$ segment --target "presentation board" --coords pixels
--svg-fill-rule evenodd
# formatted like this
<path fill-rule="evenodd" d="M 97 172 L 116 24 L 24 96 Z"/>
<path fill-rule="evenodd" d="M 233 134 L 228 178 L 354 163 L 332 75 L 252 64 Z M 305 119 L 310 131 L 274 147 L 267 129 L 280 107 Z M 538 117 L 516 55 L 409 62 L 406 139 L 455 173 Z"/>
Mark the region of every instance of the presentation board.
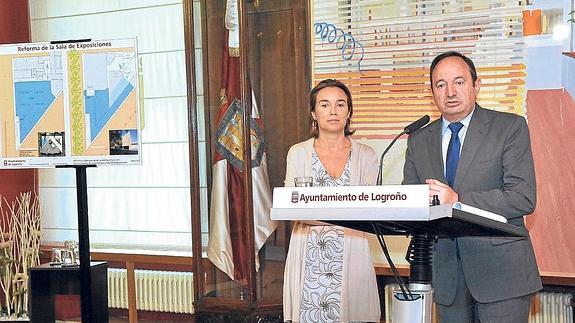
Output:
<path fill-rule="evenodd" d="M 137 47 L 135 39 L 10 44 L 0 46 L 0 168 L 39 168 L 69 165 L 115 165 L 140 164 L 141 139 L 140 132 Z"/>

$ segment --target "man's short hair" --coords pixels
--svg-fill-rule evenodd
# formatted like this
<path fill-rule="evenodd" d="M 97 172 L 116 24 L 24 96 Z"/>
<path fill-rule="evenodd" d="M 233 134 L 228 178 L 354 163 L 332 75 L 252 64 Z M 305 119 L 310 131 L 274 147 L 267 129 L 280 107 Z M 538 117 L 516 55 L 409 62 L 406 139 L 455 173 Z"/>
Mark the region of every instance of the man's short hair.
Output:
<path fill-rule="evenodd" d="M 459 57 L 468 65 L 472 80 L 474 84 L 477 79 L 477 74 L 475 66 L 472 60 L 464 55 L 456 51 L 449 51 L 441 54 L 435 57 L 432 62 L 430 68 L 430 78 L 431 88 L 433 89 L 432 75 L 434 70 L 436 66 L 440 61 L 449 57 Z"/>

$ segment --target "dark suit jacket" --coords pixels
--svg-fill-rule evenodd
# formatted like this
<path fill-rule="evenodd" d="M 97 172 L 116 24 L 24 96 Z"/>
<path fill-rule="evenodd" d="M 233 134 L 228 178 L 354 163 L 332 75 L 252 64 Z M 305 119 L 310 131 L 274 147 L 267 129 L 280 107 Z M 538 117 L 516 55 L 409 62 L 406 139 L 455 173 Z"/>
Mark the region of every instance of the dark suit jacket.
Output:
<path fill-rule="evenodd" d="M 487 110 L 476 105 L 463 143 L 453 189 L 459 194 L 460 202 L 505 216 L 510 224 L 524 227 L 523 216 L 533 212 L 536 202 L 536 182 L 528 128 L 525 119 L 517 115 Z M 496 238 L 492 237 L 478 238 L 465 237 L 457 239 L 465 279 L 472 296 L 479 302 L 491 302 L 526 295 L 540 290 L 542 286 L 530 238 Z M 403 184 L 419 184 L 430 178 L 447 183 L 444 174 L 441 141 L 441 118 L 413 134 L 408 138 Z M 435 302 L 444 305 L 450 305 L 454 299 L 457 280 L 456 241 L 452 239 L 439 239 L 434 248 L 433 269 L 433 286 L 435 290 Z"/>

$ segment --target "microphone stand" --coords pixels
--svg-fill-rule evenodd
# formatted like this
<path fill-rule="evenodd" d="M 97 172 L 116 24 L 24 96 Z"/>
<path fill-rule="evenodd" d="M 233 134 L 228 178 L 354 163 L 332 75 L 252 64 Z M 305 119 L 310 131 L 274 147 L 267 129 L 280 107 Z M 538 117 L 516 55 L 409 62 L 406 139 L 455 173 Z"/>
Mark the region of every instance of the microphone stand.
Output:
<path fill-rule="evenodd" d="M 400 137 L 406 134 L 406 130 L 404 130 L 392 140 L 392 141 L 386 148 L 382 154 L 380 158 L 380 162 L 378 171 L 378 175 L 376 185 L 381 187 L 382 183 L 382 179 L 383 163 L 384 157 L 390 149 Z"/>
<path fill-rule="evenodd" d="M 393 315 L 393 322 L 412 322 L 431 323 L 432 305 L 433 291 L 431 287 L 433 240 L 435 240 L 426 233 L 418 232 L 413 232 L 411 240 L 406 255 L 406 259 L 410 265 L 409 285 L 404 283 L 391 259 L 382 234 L 372 222 L 376 235 L 395 277 L 400 290 L 394 290 L 392 302 Z M 405 134 L 410 134 L 423 126 L 429 122 L 429 116 L 426 115 L 406 127 L 401 133 L 396 136 L 381 154 L 376 185 L 382 186 L 382 177 L 384 157 L 399 138 Z M 434 198 L 434 205 L 437 204 Z"/>
<path fill-rule="evenodd" d="M 382 179 L 383 163 L 384 157 L 389 150 L 400 137 L 405 134 L 410 134 L 416 131 L 422 127 L 430 121 L 430 117 L 428 115 L 424 115 L 424 116 L 405 127 L 403 131 L 393 139 L 391 143 L 387 147 L 381 155 L 379 168 L 378 170 L 377 185 L 380 186 L 382 185 Z"/>
<path fill-rule="evenodd" d="M 371 224 L 378 239 L 380 245 L 387 260 L 391 270 L 401 291 L 402 298 L 407 300 L 415 298 L 414 297 L 409 288 L 408 284 L 405 283 L 401 277 L 389 254 L 389 251 L 386 244 L 382 233 L 377 228 L 376 223 L 372 222 Z M 385 156 L 390 149 L 400 137 L 407 133 L 407 128 L 394 138 L 381 155 L 380 160 L 376 185 L 381 187 L 382 181 L 383 161 Z"/>

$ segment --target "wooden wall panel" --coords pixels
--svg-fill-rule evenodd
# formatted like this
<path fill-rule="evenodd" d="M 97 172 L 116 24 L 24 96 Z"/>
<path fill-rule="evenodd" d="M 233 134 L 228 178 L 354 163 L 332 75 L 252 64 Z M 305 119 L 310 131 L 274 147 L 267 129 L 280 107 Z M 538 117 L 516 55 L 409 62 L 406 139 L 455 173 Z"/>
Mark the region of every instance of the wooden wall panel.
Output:
<path fill-rule="evenodd" d="M 28 1 L 0 0 L 0 44 L 19 43 L 30 42 L 30 28 L 28 6 Z M 37 172 L 34 170 L 0 170 L 0 195 L 10 203 L 22 192 L 26 192 L 30 191 L 37 192 Z"/>
<path fill-rule="evenodd" d="M 206 0 L 202 2 L 204 31 L 202 34 L 203 52 L 204 57 L 203 72 L 205 101 L 206 131 L 206 140 L 210 142 L 210 149 L 207 154 L 208 174 L 211 174 L 212 156 L 210 152 L 214 150 L 214 140 L 217 129 L 216 119 L 218 114 L 220 101 L 220 93 L 222 86 L 222 58 L 224 42 L 224 27 L 225 1 L 220 1 Z M 211 176 L 208 176 L 208 181 L 210 187 L 211 185 Z"/>
<path fill-rule="evenodd" d="M 286 155 L 290 146 L 309 137 L 310 117 L 308 103 L 308 97 L 311 79 L 309 60 L 309 37 L 306 25 L 305 1 L 293 1 L 289 6 L 284 2 L 276 2 L 262 1 L 260 6 L 249 13 L 248 23 L 250 30 L 250 78 L 264 123 L 264 136 L 266 143 L 268 162 L 268 171 L 271 187 L 284 186 Z"/>
<path fill-rule="evenodd" d="M 28 1 L 0 0 L 0 44 L 19 43 L 25 43 L 30 41 L 30 29 L 28 5 Z"/>
<path fill-rule="evenodd" d="M 248 6 L 249 68 L 250 80 L 264 125 L 264 135 L 266 147 L 270 185 L 276 187 L 284 185 L 287 151 L 295 143 L 309 138 L 310 115 L 308 105 L 308 97 L 311 81 L 309 38 L 306 1 L 293 0 L 289 1 L 261 1 L 256 5 L 255 1 Z M 290 228 L 287 222 L 280 221 L 279 226 L 266 244 L 261 260 L 264 267 L 257 275 L 258 294 L 268 303 L 281 304 L 282 299 L 284 260 L 288 245 Z"/>
<path fill-rule="evenodd" d="M 572 195 L 575 188 L 575 138 L 572 132 L 572 127 L 575 123 L 575 103 L 565 90 L 529 90 L 527 94 L 527 112 L 533 151 L 535 162 L 538 197 L 537 206 L 534 213 L 526 218 L 526 222 L 530 230 L 540 271 L 552 272 L 575 273 L 575 258 L 572 253 L 575 248 L 575 236 L 572 231 L 575 226 L 575 200 Z"/>

